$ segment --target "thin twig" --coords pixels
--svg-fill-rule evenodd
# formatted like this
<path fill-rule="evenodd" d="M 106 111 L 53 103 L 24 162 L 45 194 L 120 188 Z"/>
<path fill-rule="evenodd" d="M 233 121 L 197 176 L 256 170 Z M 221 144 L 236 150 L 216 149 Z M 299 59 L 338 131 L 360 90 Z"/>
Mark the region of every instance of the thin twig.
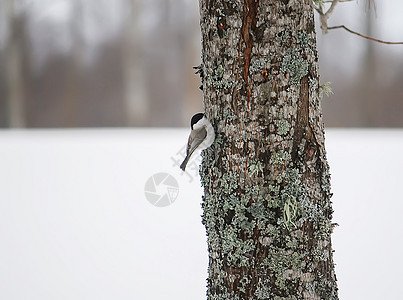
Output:
<path fill-rule="evenodd" d="M 343 2 L 352 1 L 350 0 L 335 0 L 331 1 L 324 1 L 328 3 L 332 2 L 329 8 L 326 12 L 324 12 L 322 4 L 318 6 L 314 5 L 315 10 L 319 13 L 322 32 L 327 34 L 328 30 L 341 28 L 351 33 L 366 39 L 380 43 L 387 44 L 403 44 L 403 42 L 392 42 L 384 41 L 367 36 L 364 35 L 354 31 L 350 29 L 343 25 L 337 26 L 333 26 L 329 27 L 327 23 L 327 22 L 329 18 L 333 12 L 336 6 L 339 2 Z M 369 0 L 369 4 L 370 6 L 372 0 Z"/>
<path fill-rule="evenodd" d="M 343 25 L 338 25 L 340 26 L 331 26 L 326 28 L 329 30 L 336 29 L 340 29 L 340 28 L 344 29 L 349 32 L 356 35 L 366 39 L 380 43 L 387 44 L 403 44 L 403 42 L 390 42 L 377 39 L 367 36 L 361 34 L 350 29 Z"/>
<path fill-rule="evenodd" d="M 323 15 L 323 11 L 319 6 L 318 8 L 315 4 L 314 7 L 314 8 L 319 14 L 321 17 Z"/>
<path fill-rule="evenodd" d="M 328 29 L 327 21 L 334 10 L 336 6 L 340 0 L 334 0 L 329 8 L 326 12 L 326 14 L 323 10 L 323 7 L 321 6 L 320 5 L 318 9 L 316 9 L 319 13 L 320 16 L 321 28 L 324 33 L 327 33 L 327 27 Z"/>
<path fill-rule="evenodd" d="M 340 0 L 334 0 L 331 5 L 327 12 L 326 12 L 324 16 L 325 16 L 326 20 L 328 19 L 333 12 L 337 4 Z"/>

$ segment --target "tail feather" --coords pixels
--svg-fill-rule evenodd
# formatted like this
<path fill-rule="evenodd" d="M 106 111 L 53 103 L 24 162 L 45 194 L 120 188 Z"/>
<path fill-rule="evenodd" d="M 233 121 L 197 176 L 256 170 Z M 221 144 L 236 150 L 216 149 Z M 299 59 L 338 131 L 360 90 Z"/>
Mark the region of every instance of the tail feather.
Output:
<path fill-rule="evenodd" d="M 184 172 L 186 167 L 186 166 L 190 158 L 190 154 L 189 156 L 188 154 L 180 166 L 180 170 L 181 168 Z"/>
<path fill-rule="evenodd" d="M 191 151 L 187 151 L 187 154 L 183 162 L 180 167 L 184 172 L 186 167 L 186 166 L 190 158 L 194 151 L 198 148 L 199 144 L 197 146 L 192 148 L 192 149 L 189 150 Z"/>

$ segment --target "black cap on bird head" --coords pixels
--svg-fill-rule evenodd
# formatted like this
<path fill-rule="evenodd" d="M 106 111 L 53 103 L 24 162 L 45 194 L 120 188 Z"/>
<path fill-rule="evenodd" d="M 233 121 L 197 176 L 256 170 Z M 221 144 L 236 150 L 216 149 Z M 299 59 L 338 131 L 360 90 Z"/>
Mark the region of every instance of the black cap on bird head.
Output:
<path fill-rule="evenodd" d="M 194 115 L 191 119 L 191 128 L 193 131 L 193 126 L 200 120 L 203 118 L 204 114 L 202 113 L 198 113 Z"/>

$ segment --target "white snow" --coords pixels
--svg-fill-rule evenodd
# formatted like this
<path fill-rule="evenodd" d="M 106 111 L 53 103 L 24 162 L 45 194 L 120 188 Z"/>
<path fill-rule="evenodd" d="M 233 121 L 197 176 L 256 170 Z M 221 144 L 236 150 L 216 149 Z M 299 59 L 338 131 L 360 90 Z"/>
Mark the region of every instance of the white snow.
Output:
<path fill-rule="evenodd" d="M 177 300 L 204 299 L 208 261 L 204 228 L 201 222 L 201 189 L 195 163 L 189 163 L 188 173 L 183 174 L 179 168 L 188 134 L 188 129 L 96 129 L 92 130 L 54 130 L 0 131 L 0 299 L 14 300 L 111 299 L 173 299 Z M 340 226 L 335 229 L 333 240 L 341 300 L 399 299 L 403 273 L 402 210 L 403 130 L 333 130 L 327 131 L 327 149 L 332 175 L 334 219 Z M 144 189 L 146 181 L 153 175 L 162 172 L 170 173 L 178 182 L 179 192 L 176 202 L 166 207 L 155 207 L 146 200 Z"/>

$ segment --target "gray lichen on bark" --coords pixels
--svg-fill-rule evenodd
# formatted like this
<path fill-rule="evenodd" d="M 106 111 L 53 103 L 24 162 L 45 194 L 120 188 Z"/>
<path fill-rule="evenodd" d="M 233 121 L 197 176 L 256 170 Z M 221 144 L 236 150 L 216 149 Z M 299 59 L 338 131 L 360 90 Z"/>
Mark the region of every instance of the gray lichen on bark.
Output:
<path fill-rule="evenodd" d="M 333 229 L 329 172 L 324 145 L 324 134 L 319 95 L 319 77 L 312 0 L 270 0 L 266 1 L 244 0 L 199 0 L 200 8 L 202 40 L 202 63 L 204 103 L 206 114 L 215 126 L 217 137 L 212 147 L 204 151 L 200 173 L 205 192 L 203 199 L 203 222 L 207 231 L 209 255 L 208 299 L 338 299 L 330 235 Z"/>

